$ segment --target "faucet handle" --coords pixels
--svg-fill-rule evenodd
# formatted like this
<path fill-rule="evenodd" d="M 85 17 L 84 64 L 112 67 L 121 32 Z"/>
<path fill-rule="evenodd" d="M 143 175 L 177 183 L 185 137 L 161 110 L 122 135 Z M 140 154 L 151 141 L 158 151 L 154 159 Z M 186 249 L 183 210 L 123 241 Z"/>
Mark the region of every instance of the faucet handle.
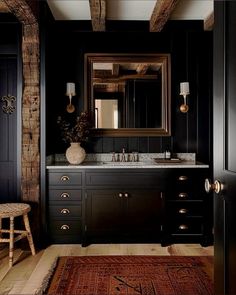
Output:
<path fill-rule="evenodd" d="M 116 162 L 115 153 L 116 152 L 112 152 L 112 156 L 111 160 L 112 162 Z"/>
<path fill-rule="evenodd" d="M 130 154 L 130 160 L 131 162 L 135 162 L 135 152 L 132 152 L 131 156 Z"/>

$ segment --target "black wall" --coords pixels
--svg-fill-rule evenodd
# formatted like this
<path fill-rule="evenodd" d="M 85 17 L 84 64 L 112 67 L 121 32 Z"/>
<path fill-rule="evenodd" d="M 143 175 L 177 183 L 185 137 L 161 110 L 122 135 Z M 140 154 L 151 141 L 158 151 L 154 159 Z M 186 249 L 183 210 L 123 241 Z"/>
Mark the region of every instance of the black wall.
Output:
<path fill-rule="evenodd" d="M 119 152 L 124 146 L 127 151 L 150 152 L 163 152 L 167 146 L 174 152 L 196 152 L 198 160 L 209 163 L 211 159 L 211 116 L 212 94 L 212 32 L 203 32 L 202 23 L 186 21 L 177 22 L 171 21 L 161 33 L 149 33 L 145 23 L 127 23 L 117 28 L 115 23 L 109 26 L 107 32 L 93 32 L 82 23 L 70 22 L 58 22 L 49 26 L 46 31 L 45 45 L 46 75 L 46 154 L 64 153 L 67 146 L 60 140 L 60 134 L 56 123 L 57 116 L 66 114 L 65 109 L 69 98 L 65 96 L 66 82 L 75 82 L 77 95 L 72 99 L 79 113 L 83 108 L 84 84 L 84 53 L 95 53 L 99 52 L 108 53 L 171 53 L 171 105 L 172 112 L 171 119 L 172 137 L 150 137 L 110 138 L 92 137 L 85 145 L 86 152 L 109 152 L 114 151 Z M 188 80 L 190 84 L 190 95 L 188 96 L 189 112 L 185 115 L 178 110 L 183 101 L 179 94 L 179 83 Z"/>

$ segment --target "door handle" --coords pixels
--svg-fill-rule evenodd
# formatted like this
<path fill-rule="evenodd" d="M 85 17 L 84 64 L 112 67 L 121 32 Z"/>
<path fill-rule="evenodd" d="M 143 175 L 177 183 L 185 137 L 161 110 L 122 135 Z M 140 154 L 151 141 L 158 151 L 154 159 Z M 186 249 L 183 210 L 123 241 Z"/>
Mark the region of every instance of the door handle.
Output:
<path fill-rule="evenodd" d="M 222 191 L 223 187 L 223 186 L 219 180 L 215 180 L 214 183 L 211 183 L 211 180 L 207 178 L 206 180 L 205 178 L 205 190 L 208 194 L 209 193 L 212 191 L 218 194 Z"/>

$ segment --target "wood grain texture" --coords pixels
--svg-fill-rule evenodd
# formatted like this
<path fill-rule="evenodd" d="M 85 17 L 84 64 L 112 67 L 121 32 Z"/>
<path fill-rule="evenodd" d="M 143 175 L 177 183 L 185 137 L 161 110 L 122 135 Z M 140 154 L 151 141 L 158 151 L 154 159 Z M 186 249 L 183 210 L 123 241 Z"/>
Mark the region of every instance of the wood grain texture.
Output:
<path fill-rule="evenodd" d="M 105 27 L 106 9 L 106 0 L 89 0 L 91 16 L 92 25 L 93 31 L 105 31 Z"/>
<path fill-rule="evenodd" d="M 159 32 L 161 31 L 168 20 L 171 14 L 179 0 L 157 0 L 153 11 L 151 16 L 150 23 L 150 31 L 153 32 Z"/>
<path fill-rule="evenodd" d="M 205 20 L 204 18 L 204 29 L 205 31 L 209 31 L 213 30 L 214 22 L 214 12 L 213 12 L 207 16 Z"/>
<path fill-rule="evenodd" d="M 37 2 L 39 1 L 13 0 L 3 0 L 4 3 L 23 25 L 22 50 L 23 74 L 23 88 L 22 111 L 22 170 L 21 193 L 23 201 L 30 201 L 38 203 L 39 199 L 40 165 L 39 144 L 40 128 L 40 89 L 39 66 L 39 27 L 36 15 L 37 15 Z"/>
<path fill-rule="evenodd" d="M 5 13 L 9 13 L 9 10 L 7 6 L 3 1 L 4 0 L 0 0 L 0 12 L 3 13 L 1 12 Z"/>

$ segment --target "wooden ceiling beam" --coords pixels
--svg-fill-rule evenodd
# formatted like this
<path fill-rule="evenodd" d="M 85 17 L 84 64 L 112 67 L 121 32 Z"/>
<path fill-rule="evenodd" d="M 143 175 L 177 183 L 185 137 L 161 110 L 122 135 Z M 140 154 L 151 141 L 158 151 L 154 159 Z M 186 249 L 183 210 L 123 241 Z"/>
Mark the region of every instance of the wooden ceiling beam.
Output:
<path fill-rule="evenodd" d="M 106 0 L 89 0 L 90 6 L 91 18 L 93 31 L 105 31 L 105 27 L 106 9 Z"/>
<path fill-rule="evenodd" d="M 25 25 L 31 25 L 39 22 L 37 21 L 39 9 L 38 8 L 39 3 L 38 1 L 30 0 L 2 0 L 2 1 L 8 8 L 11 13 L 15 15 L 20 22 Z"/>
<path fill-rule="evenodd" d="M 171 14 L 179 0 L 157 0 L 153 11 L 150 20 L 150 31 L 153 32 L 159 32 L 161 31 L 168 20 Z"/>
<path fill-rule="evenodd" d="M 204 31 L 209 31 L 213 30 L 214 22 L 214 12 L 210 13 L 206 18 L 205 20 L 204 18 Z"/>
<path fill-rule="evenodd" d="M 6 4 L 1 0 L 0 1 L 0 12 L 3 13 L 9 13 L 10 11 Z"/>

